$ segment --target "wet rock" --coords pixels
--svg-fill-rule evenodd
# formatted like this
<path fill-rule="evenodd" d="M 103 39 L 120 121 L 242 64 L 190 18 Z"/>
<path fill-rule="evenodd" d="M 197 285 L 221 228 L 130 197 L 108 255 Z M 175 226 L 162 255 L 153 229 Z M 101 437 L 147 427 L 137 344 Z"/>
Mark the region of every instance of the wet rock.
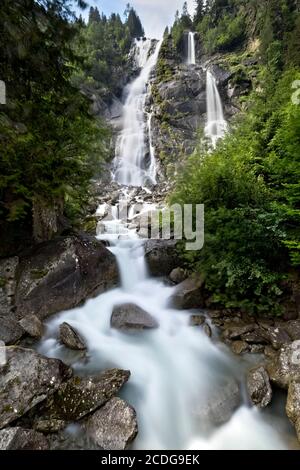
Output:
<path fill-rule="evenodd" d="M 19 324 L 25 332 L 26 333 L 30 336 L 38 339 L 42 337 L 44 332 L 44 328 L 43 324 L 37 316 L 33 315 L 30 315 L 26 317 L 19 321 Z"/>
<path fill-rule="evenodd" d="M 84 300 L 117 285 L 118 281 L 118 269 L 115 257 L 103 244 L 92 237 L 76 236 L 58 239 L 38 245 L 20 260 L 18 282 L 16 292 L 15 304 L 16 314 L 20 319 L 28 315 L 35 315 L 42 320 L 52 314 L 63 310 L 70 309 L 78 305 Z"/>
<path fill-rule="evenodd" d="M 188 276 L 187 275 L 187 271 L 182 268 L 177 268 L 173 269 L 169 276 L 171 281 L 175 283 L 175 284 L 179 284 L 186 280 Z"/>
<path fill-rule="evenodd" d="M 77 330 L 72 327 L 72 326 L 65 322 L 65 323 L 61 324 L 59 328 L 59 338 L 62 344 L 63 344 L 68 348 L 70 349 L 79 351 L 86 350 L 87 348 L 84 341 L 81 337 Z"/>
<path fill-rule="evenodd" d="M 151 329 L 158 328 L 159 325 L 156 319 L 154 318 L 148 313 L 139 307 L 133 304 L 123 304 L 125 305 L 118 306 L 114 308 L 111 318 L 111 327 L 120 330 L 136 330 Z"/>
<path fill-rule="evenodd" d="M 148 265 L 150 273 L 154 276 L 162 277 L 163 276 L 168 276 L 171 271 L 180 265 L 179 255 L 176 248 L 178 242 L 175 240 L 150 240 L 145 243 L 145 255 L 146 261 Z"/>
<path fill-rule="evenodd" d="M 34 429 L 39 432 L 47 434 L 57 433 L 65 429 L 65 428 L 67 424 L 66 422 L 62 420 L 53 419 L 51 420 L 38 420 L 34 422 Z"/>
<path fill-rule="evenodd" d="M 41 434 L 33 430 L 24 429 L 20 427 L 15 427 L 13 428 L 7 428 L 0 431 L 0 450 L 48 450 L 49 446 L 46 438 Z"/>
<path fill-rule="evenodd" d="M 205 323 L 206 319 L 204 315 L 192 315 L 190 316 L 189 325 L 192 326 L 201 326 Z"/>
<path fill-rule="evenodd" d="M 16 343 L 23 335 L 24 331 L 18 323 L 17 321 L 12 318 L 4 317 L 0 317 L 0 340 L 4 342 L 7 345 L 12 345 Z"/>
<path fill-rule="evenodd" d="M 205 335 L 209 338 L 213 337 L 212 336 L 212 331 L 210 326 L 206 323 L 205 323 L 202 328 L 203 331 Z"/>
<path fill-rule="evenodd" d="M 285 323 L 282 325 L 285 330 L 288 334 L 290 338 L 294 341 L 296 340 L 300 340 L 300 320 L 292 320 L 294 321 L 289 321 Z"/>
<path fill-rule="evenodd" d="M 69 422 L 73 422 L 81 419 L 88 414 L 99 408 L 118 393 L 121 388 L 128 380 L 131 372 L 118 369 L 112 369 L 104 372 L 98 376 L 81 378 L 79 377 L 74 377 L 62 384 L 58 391 L 43 404 L 39 415 L 46 419 L 56 419 Z"/>
<path fill-rule="evenodd" d="M 238 340 L 239 341 L 234 341 L 231 346 L 232 352 L 237 355 L 240 355 L 244 353 L 249 352 L 250 347 L 249 346 L 247 342 Z"/>
<path fill-rule="evenodd" d="M 229 326 L 227 325 L 222 335 L 223 338 L 233 340 L 241 338 L 242 336 L 246 334 L 254 331 L 256 327 L 257 326 L 253 323 L 254 324 L 242 324 L 238 325 L 230 324 Z"/>
<path fill-rule="evenodd" d="M 276 385 L 281 388 L 287 389 L 291 381 L 295 381 L 300 380 L 300 350 L 299 341 L 292 342 L 294 343 L 284 345 L 276 355 L 270 358 L 267 364 L 267 370 L 269 374 L 271 381 Z"/>
<path fill-rule="evenodd" d="M 199 275 L 195 275 L 190 277 L 176 287 L 175 293 L 173 295 L 170 302 L 172 307 L 179 309 L 187 309 L 200 308 L 204 307 L 204 282 L 203 278 Z"/>
<path fill-rule="evenodd" d="M 197 413 L 201 419 L 203 419 L 214 425 L 220 425 L 229 421 L 235 410 L 240 406 L 241 400 L 240 388 L 237 382 L 233 379 L 227 379 L 223 384 L 212 390 L 204 404 L 201 407 Z"/>
<path fill-rule="evenodd" d="M 272 390 L 269 377 L 267 371 L 264 366 L 259 366 L 249 371 L 247 377 L 247 388 L 249 397 L 252 403 L 257 406 L 261 408 L 265 408 L 271 403 L 272 397 Z"/>
<path fill-rule="evenodd" d="M 30 350 L 17 347 L 5 347 L 7 363 L 0 369 L 0 429 L 22 416 L 28 411 L 47 398 L 52 393 L 57 390 L 64 380 L 70 377 L 72 373 L 71 369 L 64 364 L 59 360 L 46 358 Z"/>
<path fill-rule="evenodd" d="M 138 427 L 135 410 L 122 399 L 115 397 L 109 401 L 100 409 L 89 418 L 87 425 L 87 432 L 94 442 L 104 450 L 125 450 L 135 438 L 138 432 Z"/>
<path fill-rule="evenodd" d="M 259 328 L 255 330 L 255 331 L 247 333 L 241 336 L 241 339 L 251 345 L 264 345 L 268 344 L 269 341 L 265 338 L 264 332 L 260 329 Z"/>
<path fill-rule="evenodd" d="M 300 381 L 292 381 L 289 386 L 286 407 L 286 412 L 288 417 L 296 429 L 298 439 L 300 442 Z"/>
<path fill-rule="evenodd" d="M 265 349 L 264 345 L 260 344 L 253 344 L 255 345 L 251 345 L 250 349 L 250 353 L 253 354 L 263 354 L 265 350 Z"/>
<path fill-rule="evenodd" d="M 266 330 L 265 329 L 264 337 L 272 346 L 273 348 L 277 350 L 281 348 L 282 346 L 291 342 L 291 338 L 284 328 L 280 327 L 271 327 Z"/>

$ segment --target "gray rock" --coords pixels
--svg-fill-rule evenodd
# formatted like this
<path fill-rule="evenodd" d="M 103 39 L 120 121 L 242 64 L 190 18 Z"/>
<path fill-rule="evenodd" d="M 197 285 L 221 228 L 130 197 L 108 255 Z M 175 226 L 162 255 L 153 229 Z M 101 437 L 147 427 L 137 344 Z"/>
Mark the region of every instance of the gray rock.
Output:
<path fill-rule="evenodd" d="M 114 308 L 111 318 L 111 327 L 120 330 L 136 330 L 151 329 L 158 328 L 159 325 L 156 319 L 154 318 L 148 313 L 139 307 L 133 304 L 123 304 L 125 305 L 118 306 Z"/>
<path fill-rule="evenodd" d="M 34 423 L 34 429 L 39 432 L 47 434 L 57 433 L 64 430 L 67 425 L 66 421 L 53 419 L 51 420 L 46 420 L 40 419 L 42 420 L 36 420 Z"/>
<path fill-rule="evenodd" d="M 178 241 L 174 240 L 150 240 L 145 243 L 145 255 L 146 261 L 148 265 L 150 273 L 154 276 L 168 276 L 172 270 L 179 266 L 180 266 L 180 262 L 179 255 L 176 248 Z"/>
<path fill-rule="evenodd" d="M 46 438 L 41 434 L 33 430 L 29 429 L 24 429 L 20 427 L 16 427 L 12 428 L 7 428 L 0 431 L 0 450 L 48 450 L 49 446 Z"/>
<path fill-rule="evenodd" d="M 284 345 L 277 354 L 270 358 L 267 364 L 267 370 L 269 374 L 271 381 L 276 385 L 281 388 L 287 389 L 291 381 L 295 381 L 300 380 L 300 350 L 299 341 L 292 342 L 294 343 Z"/>
<path fill-rule="evenodd" d="M 231 349 L 234 354 L 239 355 L 240 355 L 249 351 L 249 346 L 247 342 L 238 340 L 239 341 L 234 341 L 231 346 Z"/>
<path fill-rule="evenodd" d="M 244 324 L 240 323 L 242 324 L 234 324 L 226 325 L 226 327 L 222 335 L 223 338 L 232 340 L 239 339 L 244 335 L 247 333 L 252 332 L 255 330 L 256 326 L 255 324 Z"/>
<path fill-rule="evenodd" d="M 84 341 L 81 337 L 77 330 L 72 327 L 72 326 L 65 322 L 59 326 L 59 338 L 62 344 L 63 344 L 68 348 L 74 350 L 80 351 L 85 350 L 87 349 L 86 345 Z"/>
<path fill-rule="evenodd" d="M 241 400 L 240 388 L 237 382 L 233 379 L 227 379 L 222 385 L 214 388 L 209 395 L 206 402 L 202 404 L 197 412 L 200 418 L 214 425 L 220 425 L 229 421 L 236 409 L 240 406 Z"/>
<path fill-rule="evenodd" d="M 268 406 L 271 402 L 273 393 L 272 392 L 269 376 L 265 367 L 259 366 L 249 371 L 247 377 L 247 386 L 248 394 L 252 403 L 260 408 L 264 408 Z"/>
<path fill-rule="evenodd" d="M 14 299 L 16 287 L 16 273 L 19 262 L 19 257 L 11 257 L 0 260 L 0 311 L 2 316 L 9 315 L 11 311 L 14 304 Z"/>
<path fill-rule="evenodd" d="M 175 284 L 179 284 L 186 280 L 188 276 L 186 270 L 182 268 L 178 267 L 178 268 L 173 269 L 169 276 L 171 281 L 175 283 Z"/>
<path fill-rule="evenodd" d="M 81 419 L 103 405 L 109 400 L 116 395 L 121 388 L 128 380 L 130 376 L 130 372 L 125 370 L 113 369 L 104 372 L 98 376 L 82 378 L 78 377 L 74 377 L 62 384 L 58 391 L 46 401 L 41 408 L 39 415 L 44 419 L 52 419 L 61 420 L 69 422 L 73 422 Z"/>
<path fill-rule="evenodd" d="M 0 370 L 0 429 L 22 416 L 38 404 L 43 401 L 61 385 L 63 381 L 70 377 L 72 373 L 71 369 L 64 364 L 59 360 L 46 358 L 30 350 L 17 347 L 6 347 L 6 354 L 7 363 Z"/>
<path fill-rule="evenodd" d="M 300 442 L 300 381 L 291 381 L 288 389 L 288 393 L 286 407 L 286 412 L 288 417 L 296 429 L 298 439 Z"/>
<path fill-rule="evenodd" d="M 282 326 L 288 334 L 290 338 L 294 341 L 296 340 L 300 340 L 300 320 L 292 320 L 294 321 L 289 321 L 283 324 Z"/>
<path fill-rule="evenodd" d="M 212 337 L 212 331 L 210 326 L 206 323 L 205 323 L 202 328 L 203 331 L 206 336 L 210 338 Z"/>
<path fill-rule="evenodd" d="M 192 326 L 201 326 L 205 323 L 206 319 L 204 315 L 192 315 L 190 316 L 189 325 Z"/>
<path fill-rule="evenodd" d="M 12 345 L 16 343 L 23 335 L 24 331 L 18 323 L 17 321 L 12 318 L 6 317 L 0 317 L 0 340 L 4 342 L 4 343 L 8 345 Z"/>
<path fill-rule="evenodd" d="M 138 427 L 135 410 L 123 400 L 116 397 L 108 401 L 105 405 L 89 418 L 87 425 L 87 432 L 94 442 L 104 450 L 125 450 L 132 442 L 135 438 L 138 432 Z"/>
<path fill-rule="evenodd" d="M 33 315 L 30 315 L 25 317 L 19 321 L 19 324 L 26 333 L 30 336 L 34 338 L 40 338 L 42 337 L 44 332 L 44 328 L 43 324 L 37 316 Z"/>
<path fill-rule="evenodd" d="M 205 304 L 203 291 L 204 289 L 204 283 L 203 278 L 199 275 L 193 275 L 177 286 L 175 292 L 171 298 L 171 306 L 175 308 L 181 309 L 185 309 L 202 308 Z"/>
<path fill-rule="evenodd" d="M 265 329 L 264 337 L 272 346 L 274 349 L 279 350 L 283 345 L 291 343 L 292 339 L 284 328 L 277 326 L 273 327 L 271 327 L 266 330 Z"/>

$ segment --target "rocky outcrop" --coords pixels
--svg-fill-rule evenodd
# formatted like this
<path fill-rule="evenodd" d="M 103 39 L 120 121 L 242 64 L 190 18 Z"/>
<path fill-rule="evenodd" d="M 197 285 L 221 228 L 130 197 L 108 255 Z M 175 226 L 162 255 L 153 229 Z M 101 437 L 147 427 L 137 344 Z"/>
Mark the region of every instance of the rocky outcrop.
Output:
<path fill-rule="evenodd" d="M 104 450 L 124 450 L 130 445 L 135 438 L 138 432 L 138 428 L 135 410 L 123 400 L 119 398 L 112 398 L 88 420 L 86 428 L 88 434 L 95 443 Z"/>
<path fill-rule="evenodd" d="M 118 306 L 114 308 L 111 318 L 111 327 L 120 330 L 130 331 L 134 331 L 150 329 L 158 328 L 159 325 L 156 319 L 154 318 L 148 313 L 139 307 L 133 304 L 123 304 L 125 305 Z"/>
<path fill-rule="evenodd" d="M 170 301 L 170 305 L 175 308 L 180 309 L 187 309 L 202 308 L 205 306 L 204 291 L 204 282 L 203 278 L 199 275 L 195 274 L 177 286 L 175 292 L 172 296 Z"/>
<path fill-rule="evenodd" d="M 0 429 L 22 416 L 27 412 L 46 399 L 49 395 L 57 390 L 60 386 L 72 373 L 71 369 L 65 365 L 59 360 L 46 358 L 30 350 L 17 347 L 6 347 L 6 364 L 0 368 Z"/>
<path fill-rule="evenodd" d="M 287 345 L 284 345 L 276 355 L 272 358 L 271 358 L 267 364 L 267 370 L 269 374 L 271 381 L 276 385 L 281 388 L 288 389 L 289 385 L 292 381 L 296 381 L 300 380 L 300 352 L 299 341 L 297 341 Z"/>
<path fill-rule="evenodd" d="M 264 408 L 270 404 L 272 399 L 272 390 L 270 382 L 269 376 L 264 366 L 259 366 L 249 371 L 247 377 L 247 388 L 249 397 L 252 403 L 260 408 Z"/>
<path fill-rule="evenodd" d="M 287 415 L 292 423 L 295 427 L 297 436 L 300 443 L 300 380 L 293 380 L 289 385 L 287 401 L 286 408 Z"/>
<path fill-rule="evenodd" d="M 172 270 L 181 265 L 181 261 L 179 255 L 176 248 L 178 242 L 175 240 L 150 240 L 145 243 L 145 257 L 151 274 L 158 277 L 167 276 L 171 273 Z"/>
<path fill-rule="evenodd" d="M 24 429 L 20 427 L 14 427 L 12 428 L 3 429 L 0 433 L 0 450 L 41 450 L 48 450 L 49 446 L 47 440 L 44 435 L 40 433 L 30 429 Z"/>
<path fill-rule="evenodd" d="M 0 317 L 0 340 L 4 342 L 6 345 L 10 345 L 14 344 L 23 336 L 24 332 L 23 328 L 21 327 L 15 319 L 6 316 L 4 317 Z"/>
<path fill-rule="evenodd" d="M 65 322 L 65 323 L 61 324 L 59 328 L 59 338 L 62 344 L 63 344 L 68 348 L 73 350 L 82 351 L 87 349 L 84 341 L 81 337 L 77 330 L 72 327 L 72 326 Z"/>
<path fill-rule="evenodd" d="M 75 307 L 88 298 L 104 291 L 118 284 L 118 267 L 114 256 L 103 244 L 92 237 L 82 236 L 71 236 L 66 238 L 61 238 L 41 244 L 19 257 L 17 268 L 14 271 L 14 277 L 10 282 L 10 287 L 8 291 L 7 282 L 4 283 L 4 291 L 0 288 L 2 296 L 2 303 L 6 303 L 5 313 L 10 313 L 10 318 L 21 319 L 25 317 L 35 315 L 41 320 L 54 313 Z M 3 298 L 6 294 L 6 301 Z"/>
<path fill-rule="evenodd" d="M 5 258 L 7 259 L 0 260 L 0 310 L 1 316 L 5 316 L 11 313 L 14 304 L 16 287 L 16 273 L 19 262 L 19 258 L 17 257 Z"/>
<path fill-rule="evenodd" d="M 43 335 L 44 331 L 44 327 L 43 324 L 37 316 L 33 315 L 30 315 L 25 317 L 19 321 L 19 324 L 26 334 L 27 334 L 33 338 L 40 339 Z"/>
<path fill-rule="evenodd" d="M 60 420 L 68 422 L 72 422 L 77 421 L 99 408 L 116 395 L 121 388 L 128 380 L 131 372 L 117 369 L 108 370 L 97 376 L 83 378 L 77 377 L 73 377 L 69 380 L 61 385 L 56 393 L 49 397 L 39 410 L 39 416 L 47 420 Z"/>

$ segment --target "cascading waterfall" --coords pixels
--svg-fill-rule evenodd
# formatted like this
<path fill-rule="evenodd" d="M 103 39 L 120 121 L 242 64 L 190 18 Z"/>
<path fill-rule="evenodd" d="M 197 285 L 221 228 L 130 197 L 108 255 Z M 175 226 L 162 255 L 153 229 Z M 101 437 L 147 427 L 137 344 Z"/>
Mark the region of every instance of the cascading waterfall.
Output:
<path fill-rule="evenodd" d="M 136 42 L 136 63 L 141 69 L 139 76 L 130 84 L 126 87 L 125 94 L 126 97 L 123 112 L 123 128 L 117 140 L 116 149 L 114 180 L 123 185 L 128 186 L 142 186 L 149 182 L 156 184 L 156 177 L 154 149 L 151 143 L 148 145 L 147 128 L 151 123 L 150 119 L 146 120 L 145 106 L 147 91 L 147 84 L 152 70 L 156 64 L 160 48 L 161 42 L 158 42 L 153 53 L 149 56 L 153 44 L 153 40 L 140 40 Z M 150 152 L 150 162 L 145 160 L 148 152 Z"/>
<path fill-rule="evenodd" d="M 224 117 L 222 101 L 219 93 L 215 78 L 211 72 L 207 69 L 207 123 L 205 129 L 205 135 L 211 140 L 213 147 L 215 147 L 219 139 L 223 138 L 227 130 L 228 125 Z"/>
<path fill-rule="evenodd" d="M 196 63 L 196 56 L 195 37 L 196 32 L 189 32 L 188 37 L 188 53 L 187 64 L 190 65 L 195 65 Z"/>

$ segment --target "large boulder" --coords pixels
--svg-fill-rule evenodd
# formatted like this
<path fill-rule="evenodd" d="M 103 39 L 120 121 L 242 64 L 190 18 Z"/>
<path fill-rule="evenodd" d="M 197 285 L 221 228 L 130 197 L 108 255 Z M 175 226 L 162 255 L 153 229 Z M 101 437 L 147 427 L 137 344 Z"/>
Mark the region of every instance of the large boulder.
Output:
<path fill-rule="evenodd" d="M 153 329 L 158 327 L 159 325 L 156 319 L 154 318 L 148 313 L 139 307 L 133 304 L 125 304 L 120 306 L 116 306 L 113 311 L 111 318 L 111 327 L 120 330 L 128 330 L 133 331 L 147 329 Z"/>
<path fill-rule="evenodd" d="M 269 376 L 265 367 L 261 366 L 249 370 L 247 377 L 247 388 L 249 397 L 252 403 L 257 406 L 261 408 L 265 408 L 271 403 L 272 397 L 272 390 L 270 382 Z"/>
<path fill-rule="evenodd" d="M 177 268 L 173 269 L 169 276 L 170 280 L 175 284 L 179 284 L 187 279 L 188 275 L 186 270 L 182 268 Z"/>
<path fill-rule="evenodd" d="M 4 316 L 6 317 L 0 317 L 0 340 L 4 342 L 7 345 L 12 345 L 14 344 L 23 336 L 24 332 L 23 328 L 21 327 L 15 319 L 8 317 Z"/>
<path fill-rule="evenodd" d="M 68 379 L 72 373 L 71 369 L 59 360 L 46 358 L 30 350 L 17 347 L 5 347 L 7 363 L 0 368 L 0 429 L 22 416 L 57 390 L 64 380 Z"/>
<path fill-rule="evenodd" d="M 19 321 L 19 324 L 24 331 L 30 336 L 38 339 L 42 337 L 44 332 L 44 328 L 43 324 L 37 316 L 33 315 L 30 315 L 23 318 Z"/>
<path fill-rule="evenodd" d="M 11 428 L 7 428 L 0 431 L 0 450 L 48 450 L 49 446 L 47 440 L 44 435 L 40 433 L 30 429 L 24 429 L 20 427 L 15 427 Z"/>
<path fill-rule="evenodd" d="M 270 358 L 269 362 L 267 364 L 267 370 L 270 377 L 271 381 L 279 387 L 284 389 L 288 389 L 290 382 L 300 380 L 300 345 L 298 340 L 294 342 L 289 344 L 284 345 L 277 354 Z"/>
<path fill-rule="evenodd" d="M 300 380 L 296 381 L 292 381 L 289 386 L 286 407 L 287 416 L 288 416 L 290 420 L 295 426 L 299 442 L 300 440 Z"/>
<path fill-rule="evenodd" d="M 118 269 L 115 257 L 103 244 L 92 237 L 74 236 L 55 240 L 36 246 L 31 252 L 22 258 L 18 270 L 18 282 L 16 291 L 15 308 L 17 316 L 22 318 L 28 315 L 35 315 L 42 319 L 54 313 L 75 307 L 88 298 L 117 285 L 118 281 Z"/>
<path fill-rule="evenodd" d="M 179 255 L 176 248 L 178 241 L 174 240 L 150 240 L 145 243 L 145 257 L 151 274 L 158 277 L 167 276 L 171 273 L 171 271 L 180 265 Z"/>
<path fill-rule="evenodd" d="M 58 391 L 47 400 L 42 406 L 39 414 L 42 418 L 47 420 L 52 419 L 73 422 L 81 419 L 103 405 L 109 400 L 116 395 L 121 388 L 128 380 L 131 372 L 118 369 L 112 369 L 104 372 L 98 376 L 92 377 L 73 377 L 68 381 L 62 384 Z"/>
<path fill-rule="evenodd" d="M 138 432 L 138 427 L 135 410 L 122 399 L 115 397 L 110 400 L 101 408 L 92 415 L 89 419 L 86 426 L 88 434 L 95 443 L 104 450 L 125 450 L 135 438 Z"/>
<path fill-rule="evenodd" d="M 65 322 L 59 326 L 59 336 L 61 343 L 65 345 L 67 348 L 78 351 L 83 351 L 87 349 L 85 343 L 83 339 L 80 335 L 77 330 L 67 323 Z"/>
<path fill-rule="evenodd" d="M 172 296 L 170 302 L 172 307 L 179 309 L 187 309 L 202 308 L 205 306 L 204 289 L 204 282 L 203 278 L 199 275 L 195 274 L 187 279 L 177 286 L 175 292 Z"/>
<path fill-rule="evenodd" d="M 262 334 L 265 339 L 266 340 L 271 344 L 274 349 L 279 350 L 283 345 L 291 343 L 292 340 L 290 336 L 284 328 L 279 326 L 274 326 L 276 327 L 270 327 L 263 332 Z"/>

